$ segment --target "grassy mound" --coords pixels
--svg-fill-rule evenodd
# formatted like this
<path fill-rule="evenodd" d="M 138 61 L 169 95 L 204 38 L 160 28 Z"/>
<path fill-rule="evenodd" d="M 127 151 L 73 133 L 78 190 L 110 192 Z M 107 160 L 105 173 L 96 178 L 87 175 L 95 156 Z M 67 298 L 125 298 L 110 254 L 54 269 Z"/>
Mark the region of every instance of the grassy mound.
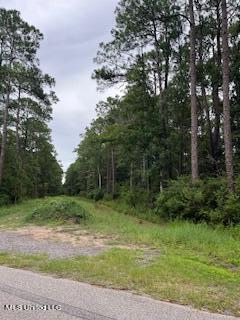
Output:
<path fill-rule="evenodd" d="M 39 222 L 56 221 L 60 221 L 65 222 L 70 221 L 78 224 L 89 218 L 89 214 L 77 201 L 68 199 L 63 199 L 59 200 L 56 200 L 46 204 L 44 204 L 36 208 L 28 215 L 26 220 L 29 222 Z"/>

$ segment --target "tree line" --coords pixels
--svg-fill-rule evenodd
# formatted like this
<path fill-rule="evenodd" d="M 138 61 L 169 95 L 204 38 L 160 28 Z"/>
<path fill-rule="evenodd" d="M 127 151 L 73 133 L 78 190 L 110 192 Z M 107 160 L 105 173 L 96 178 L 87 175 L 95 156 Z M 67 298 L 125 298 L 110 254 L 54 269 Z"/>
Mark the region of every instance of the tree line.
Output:
<path fill-rule="evenodd" d="M 37 54 L 40 44 L 43 39 L 43 35 L 39 30 L 22 19 L 19 12 L 15 10 L 7 10 L 0 7 L 0 124 L 1 128 L 0 139 L 0 203 L 14 202 L 26 197 L 35 197 L 59 193 L 61 189 L 62 168 L 57 161 L 54 147 L 51 141 L 51 133 L 47 123 L 51 120 L 52 110 L 52 105 L 58 101 L 57 97 L 53 89 L 55 81 L 50 75 L 44 74 L 40 68 Z"/>
<path fill-rule="evenodd" d="M 215 178 L 226 176 L 229 191 L 234 191 L 234 175 L 238 174 L 240 155 L 240 58 L 239 54 L 240 40 L 239 3 L 225 0 L 189 0 L 187 4 L 179 0 L 120 0 L 116 9 L 115 27 L 111 30 L 112 40 L 106 43 L 101 43 L 95 61 L 98 66 L 93 75 L 100 90 L 113 86 L 124 93 L 120 96 L 110 97 L 105 101 L 99 102 L 96 109 L 97 117 L 85 131 L 77 148 L 77 160 L 68 168 L 65 187 L 68 193 L 72 194 L 101 192 L 113 195 L 138 188 L 145 190 L 151 195 L 156 195 L 167 187 L 170 181 L 191 173 L 193 182 L 210 177 Z"/>

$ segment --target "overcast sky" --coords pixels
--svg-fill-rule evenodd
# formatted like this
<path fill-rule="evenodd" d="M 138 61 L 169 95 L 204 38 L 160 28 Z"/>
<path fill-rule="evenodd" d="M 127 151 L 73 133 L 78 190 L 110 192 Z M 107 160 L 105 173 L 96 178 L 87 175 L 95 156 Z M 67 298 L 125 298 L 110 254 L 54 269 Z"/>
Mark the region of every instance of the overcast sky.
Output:
<path fill-rule="evenodd" d="M 114 10 L 119 0 L 0 0 L 0 7 L 16 9 L 20 11 L 24 19 L 38 28 L 45 35 L 39 52 L 41 67 L 45 72 L 56 78 L 56 86 L 55 90 L 60 100 L 58 104 L 54 106 L 53 120 L 50 124 L 52 131 L 53 142 L 56 148 L 58 155 L 58 159 L 63 163 L 64 171 L 75 158 L 73 151 L 80 141 L 79 134 L 84 132 L 85 127 L 89 124 L 94 117 L 94 111 L 96 103 L 100 100 L 105 98 L 110 92 L 102 94 L 97 92 L 95 80 L 91 80 L 91 74 L 95 66 L 92 59 L 96 56 L 99 42 L 110 40 L 110 31 L 114 25 Z"/>

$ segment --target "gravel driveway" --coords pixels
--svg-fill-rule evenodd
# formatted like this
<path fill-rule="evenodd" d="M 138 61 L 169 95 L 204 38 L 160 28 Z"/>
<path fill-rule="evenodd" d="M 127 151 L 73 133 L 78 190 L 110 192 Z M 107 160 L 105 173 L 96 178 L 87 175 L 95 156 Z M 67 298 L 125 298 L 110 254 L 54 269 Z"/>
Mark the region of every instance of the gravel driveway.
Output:
<path fill-rule="evenodd" d="M 64 258 L 76 256 L 81 255 L 93 256 L 99 254 L 107 248 L 103 246 L 96 246 L 82 247 L 74 245 L 70 243 L 54 241 L 50 239 L 35 239 L 31 236 L 18 234 L 14 232 L 8 231 L 0 231 L 0 252 L 11 252 L 29 254 L 34 254 L 32 255 L 41 254 L 47 254 L 51 259 L 58 258 Z"/>

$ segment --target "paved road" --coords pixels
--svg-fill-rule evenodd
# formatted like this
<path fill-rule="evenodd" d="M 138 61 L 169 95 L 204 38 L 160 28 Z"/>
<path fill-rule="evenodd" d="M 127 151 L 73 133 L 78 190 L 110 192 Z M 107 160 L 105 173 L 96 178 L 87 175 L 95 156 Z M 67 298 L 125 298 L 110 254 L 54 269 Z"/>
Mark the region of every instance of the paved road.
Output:
<path fill-rule="evenodd" d="M 159 302 L 152 299 L 138 296 L 128 293 L 115 290 L 99 288 L 99 287 L 64 279 L 57 279 L 52 277 L 41 275 L 27 271 L 13 269 L 4 267 L 0 267 L 0 320 L 63 320 L 67 319 L 72 320 L 80 319 L 87 320 L 233 320 L 238 318 L 210 314 L 205 312 L 201 312 L 190 308 L 163 302 Z M 54 305 L 61 306 L 61 311 L 56 311 L 52 310 L 48 311 L 14 311 L 4 310 L 4 305 L 49 305 Z"/>

